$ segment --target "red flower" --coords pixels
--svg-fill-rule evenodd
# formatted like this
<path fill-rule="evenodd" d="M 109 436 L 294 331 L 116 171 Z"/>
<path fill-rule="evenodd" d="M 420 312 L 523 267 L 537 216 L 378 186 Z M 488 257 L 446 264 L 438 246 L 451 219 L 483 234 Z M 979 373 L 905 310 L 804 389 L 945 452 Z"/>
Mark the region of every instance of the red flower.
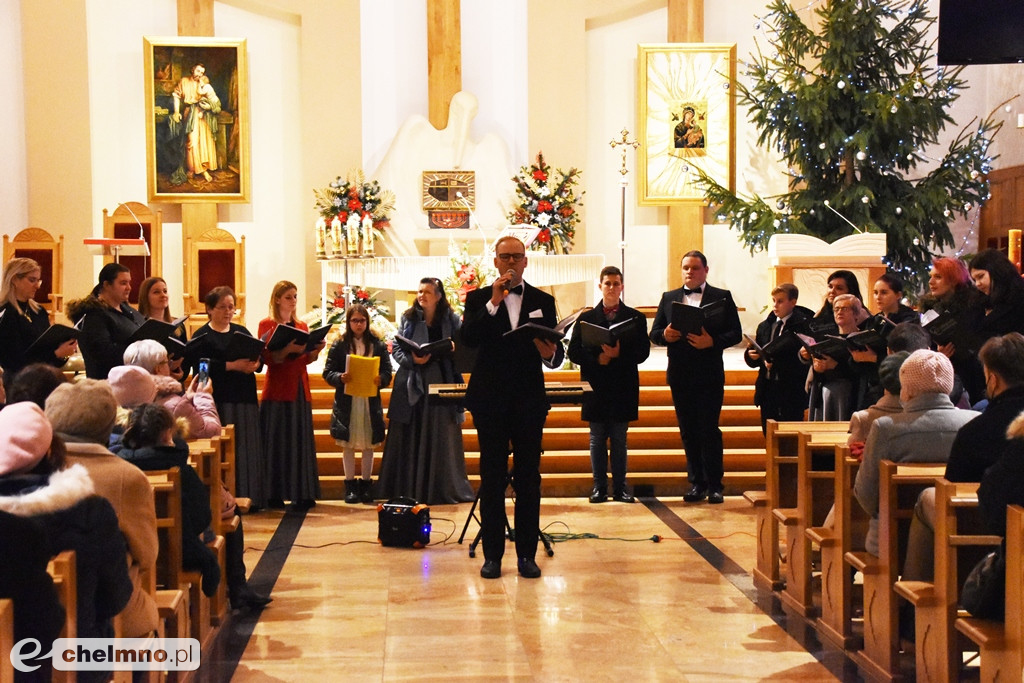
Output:
<path fill-rule="evenodd" d="M 358 198 L 351 198 L 348 203 L 348 207 L 350 211 L 358 211 L 362 208 L 362 204 Z"/>
<path fill-rule="evenodd" d="M 345 302 L 344 298 L 338 297 L 340 298 L 335 298 L 333 302 L 333 306 L 336 308 L 344 308 L 345 304 Z"/>
<path fill-rule="evenodd" d="M 551 238 L 551 233 L 549 229 L 544 229 L 537 235 L 537 240 L 542 243 L 546 243 L 550 242 Z"/>
<path fill-rule="evenodd" d="M 534 180 L 541 182 L 546 182 L 548 178 L 548 174 L 544 171 L 540 169 L 536 169 L 538 170 L 533 171 L 532 176 Z"/>
<path fill-rule="evenodd" d="M 356 293 L 356 298 L 363 301 L 369 301 L 370 295 L 368 291 L 364 289 L 359 289 Z"/>
<path fill-rule="evenodd" d="M 538 212 L 550 212 L 553 210 L 553 206 L 550 201 L 544 200 L 540 200 L 537 207 Z"/>
<path fill-rule="evenodd" d="M 351 187 L 348 191 L 348 193 L 349 197 L 354 198 L 358 198 L 359 194 L 358 188 L 354 187 Z"/>
<path fill-rule="evenodd" d="M 568 205 L 563 205 L 559 210 L 559 214 L 567 218 L 572 215 L 573 215 L 574 211 L 572 207 Z"/>
<path fill-rule="evenodd" d="M 472 282 L 476 276 L 475 269 L 467 264 L 460 267 L 457 275 L 459 280 L 465 283 Z"/>
<path fill-rule="evenodd" d="M 477 289 L 477 285 L 465 284 L 457 291 L 460 302 L 465 303 L 467 296 L 468 292 Z"/>
<path fill-rule="evenodd" d="M 348 213 L 344 211 L 342 211 L 338 213 L 338 220 L 343 224 L 347 223 Z"/>

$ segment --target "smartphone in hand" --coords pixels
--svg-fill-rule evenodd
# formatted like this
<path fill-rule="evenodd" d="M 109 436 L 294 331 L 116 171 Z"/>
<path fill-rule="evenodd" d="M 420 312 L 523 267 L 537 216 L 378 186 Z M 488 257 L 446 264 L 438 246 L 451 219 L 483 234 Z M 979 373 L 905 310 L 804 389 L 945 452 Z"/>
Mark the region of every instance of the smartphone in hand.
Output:
<path fill-rule="evenodd" d="M 199 369 L 197 377 L 198 379 L 198 386 L 203 386 L 209 382 L 209 358 L 199 358 Z"/>

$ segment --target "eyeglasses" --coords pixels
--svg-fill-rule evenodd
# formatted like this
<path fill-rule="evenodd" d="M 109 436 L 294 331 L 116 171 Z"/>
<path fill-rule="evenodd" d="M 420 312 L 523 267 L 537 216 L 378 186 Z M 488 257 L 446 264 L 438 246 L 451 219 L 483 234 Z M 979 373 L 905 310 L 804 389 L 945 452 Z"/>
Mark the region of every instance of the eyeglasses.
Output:
<path fill-rule="evenodd" d="M 350 318 L 349 320 L 350 324 L 365 324 L 367 323 L 367 319 L 361 318 Z"/>
<path fill-rule="evenodd" d="M 27 280 L 31 284 L 35 285 L 36 284 L 41 284 L 43 280 L 39 277 L 29 276 L 24 275 L 20 278 Z"/>
<path fill-rule="evenodd" d="M 225 311 L 225 312 L 230 311 L 234 311 L 237 307 L 233 305 L 219 305 L 214 307 L 214 310 Z"/>
<path fill-rule="evenodd" d="M 852 310 L 850 306 L 840 306 L 836 307 L 833 307 L 833 311 L 836 313 L 844 311 L 850 311 Z"/>
<path fill-rule="evenodd" d="M 502 253 L 497 255 L 498 259 L 503 262 L 507 262 L 512 261 L 517 263 L 523 261 L 526 257 L 525 253 Z"/>

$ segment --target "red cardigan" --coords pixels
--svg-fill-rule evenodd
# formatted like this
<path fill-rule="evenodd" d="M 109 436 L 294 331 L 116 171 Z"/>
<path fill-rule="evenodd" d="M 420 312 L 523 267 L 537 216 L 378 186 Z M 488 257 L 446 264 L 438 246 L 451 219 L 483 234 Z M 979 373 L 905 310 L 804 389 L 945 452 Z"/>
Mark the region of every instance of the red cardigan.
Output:
<path fill-rule="evenodd" d="M 262 356 L 267 369 L 267 374 L 260 400 L 283 401 L 293 401 L 296 397 L 300 384 L 307 401 L 311 401 L 309 383 L 306 365 L 316 360 L 316 354 L 312 353 L 302 354 L 293 358 L 289 358 L 280 363 L 273 363 L 270 351 L 264 350 Z M 270 318 L 266 318 L 259 323 L 257 336 L 261 338 L 269 331 L 273 330 L 278 323 Z M 300 321 L 295 324 L 297 328 L 308 331 L 308 325 Z"/>

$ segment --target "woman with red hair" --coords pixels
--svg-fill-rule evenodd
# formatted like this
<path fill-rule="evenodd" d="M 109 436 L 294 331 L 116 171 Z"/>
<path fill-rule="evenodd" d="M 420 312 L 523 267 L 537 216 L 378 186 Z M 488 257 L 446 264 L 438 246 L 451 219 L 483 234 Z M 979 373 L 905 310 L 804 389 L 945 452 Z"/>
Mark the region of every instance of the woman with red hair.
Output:
<path fill-rule="evenodd" d="M 930 293 L 921 298 L 920 308 L 923 313 L 933 310 L 940 314 L 947 314 L 954 317 L 968 337 L 973 331 L 971 322 L 971 306 L 975 290 L 968 267 L 961 259 L 950 257 L 940 257 L 933 260 L 928 284 Z M 935 343 L 936 349 L 951 359 L 956 373 L 962 381 L 972 404 L 985 396 L 983 372 L 977 354 L 979 344 L 971 343 L 965 348 L 959 348 L 953 341 L 942 344 Z"/>

